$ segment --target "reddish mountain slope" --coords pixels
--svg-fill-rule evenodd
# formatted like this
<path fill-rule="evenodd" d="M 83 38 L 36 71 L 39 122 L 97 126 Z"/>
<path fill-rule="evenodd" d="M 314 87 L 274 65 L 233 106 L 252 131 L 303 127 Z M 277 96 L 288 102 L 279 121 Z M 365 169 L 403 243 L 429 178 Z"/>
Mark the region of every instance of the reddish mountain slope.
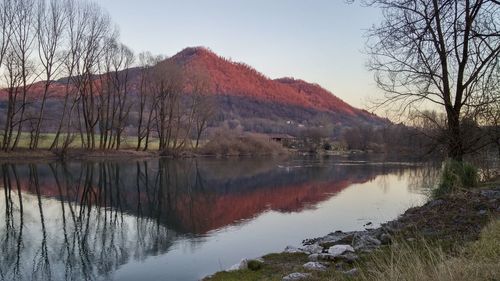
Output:
<path fill-rule="evenodd" d="M 376 125 L 385 124 L 386 120 L 360 109 L 351 106 L 319 85 L 292 78 L 270 79 L 244 63 L 237 63 L 219 56 L 207 48 L 199 47 L 193 47 L 185 49 L 161 63 L 174 62 L 182 67 L 186 83 L 185 90 L 189 93 L 190 80 L 194 73 L 201 72 L 209 78 L 210 92 L 216 96 L 219 103 L 220 116 L 216 119 L 223 121 L 228 120 L 236 120 L 247 130 L 267 133 L 278 132 L 295 133 L 296 129 L 289 126 L 290 122 L 308 126 L 318 126 L 310 121 L 318 116 L 326 114 L 330 122 L 347 126 L 365 123 Z M 54 101 L 51 106 L 58 103 L 65 96 L 67 79 L 63 78 L 52 83 L 49 93 L 48 98 Z M 130 92 L 134 97 L 140 83 L 140 72 L 138 68 L 131 68 L 128 74 L 130 79 Z M 29 88 L 28 99 L 33 100 L 41 99 L 43 92 L 44 82 L 36 82 Z M 8 98 L 8 92 L 0 89 L 0 102 L 6 102 Z M 69 88 L 74 92 L 74 88 L 69 84 Z M 52 119 L 57 120 L 56 115 Z M 95 83 L 99 83 L 97 78 Z"/>
<path fill-rule="evenodd" d="M 352 117 L 361 117 L 378 119 L 378 117 L 367 112 L 353 107 L 320 86 L 316 84 L 308 83 L 302 80 L 298 80 L 291 78 L 284 78 L 273 80 L 268 78 L 249 66 L 243 63 L 236 63 L 217 55 L 208 49 L 201 47 L 196 47 L 192 48 L 187 48 L 178 53 L 170 59 L 183 66 L 187 73 L 195 69 L 200 69 L 206 72 L 210 78 L 211 88 L 212 92 L 220 95 L 235 96 L 258 99 L 263 101 L 297 106 L 322 111 L 333 112 L 337 114 L 346 115 Z"/>

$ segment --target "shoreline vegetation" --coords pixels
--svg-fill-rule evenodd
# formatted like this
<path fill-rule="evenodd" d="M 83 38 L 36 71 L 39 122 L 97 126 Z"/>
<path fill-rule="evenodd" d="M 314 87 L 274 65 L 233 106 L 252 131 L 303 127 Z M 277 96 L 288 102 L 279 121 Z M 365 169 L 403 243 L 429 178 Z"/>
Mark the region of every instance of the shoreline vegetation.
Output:
<path fill-rule="evenodd" d="M 366 151 L 353 149 L 330 147 L 324 148 L 319 140 L 314 146 L 301 139 L 292 145 L 264 134 L 250 133 L 237 133 L 224 131 L 216 133 L 210 138 L 198 143 L 197 147 L 188 145 L 184 148 L 179 150 L 159 149 L 157 140 L 151 140 L 148 149 L 137 149 L 134 140 L 125 139 L 120 149 L 89 149 L 75 143 L 63 149 L 50 149 L 50 139 L 46 137 L 48 143 L 42 142 L 36 150 L 28 147 L 27 140 L 22 139 L 18 148 L 11 150 L 0 150 L 0 161 L 14 161 L 12 162 L 35 160 L 60 160 L 71 159 L 75 160 L 96 159 L 111 159 L 116 160 L 132 158 L 136 159 L 158 157 L 185 158 L 202 157 L 250 157 L 292 155 L 343 155 L 375 153 L 379 154 L 382 152 Z"/>
<path fill-rule="evenodd" d="M 500 276 L 500 177 L 472 191 L 464 189 L 435 197 L 422 206 L 409 209 L 398 218 L 383 224 L 377 228 L 366 228 L 365 230 L 348 232 L 336 231 L 322 237 L 304 240 L 301 246 L 287 246 L 282 253 L 272 253 L 256 259 L 245 259 L 227 270 L 205 277 L 204 281 L 255 280 L 364 280 L 368 281 L 389 280 L 451 280 L 455 281 L 468 280 L 499 280 Z"/>

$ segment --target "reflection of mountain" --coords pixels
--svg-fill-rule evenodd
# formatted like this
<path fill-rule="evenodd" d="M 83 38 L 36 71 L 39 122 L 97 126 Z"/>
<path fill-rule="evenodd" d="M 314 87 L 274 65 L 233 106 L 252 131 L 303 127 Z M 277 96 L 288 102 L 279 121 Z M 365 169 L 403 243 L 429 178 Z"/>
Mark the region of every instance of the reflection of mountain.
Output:
<path fill-rule="evenodd" d="M 365 182 L 372 179 L 377 175 L 386 172 L 375 166 L 324 166 L 314 167 L 300 166 L 293 168 L 279 167 L 271 162 L 266 164 L 254 164 L 255 160 L 246 160 L 235 163 L 231 161 L 188 160 L 182 161 L 163 160 L 159 162 L 125 163 L 95 163 L 60 165 L 37 165 L 36 169 L 39 191 L 42 196 L 55 198 L 84 205 L 96 205 L 120 210 L 135 216 L 153 218 L 167 227 L 181 233 L 203 234 L 239 221 L 249 219 L 268 210 L 284 212 L 292 212 L 312 207 L 352 184 Z M 33 167 L 19 166 L 18 171 L 22 189 L 32 193 L 36 192 L 32 178 Z M 238 165 L 246 166 L 246 173 L 234 167 Z M 229 172 L 224 176 L 221 171 Z"/>
<path fill-rule="evenodd" d="M 5 218 L 0 224 L 0 280 L 106 280 L 121 266 L 133 260 L 140 260 L 170 252 L 179 240 L 187 235 L 204 236 L 207 232 L 253 218 L 266 211 L 294 212 L 310 208 L 327 199 L 354 183 L 363 183 L 380 175 L 400 170 L 380 166 L 360 165 L 324 165 L 306 166 L 304 162 L 298 161 L 280 167 L 274 161 L 242 160 L 165 160 L 130 163 L 90 162 L 15 165 L 1 164 L 2 185 L 0 200 L 0 217 Z M 188 242 L 194 244 L 204 240 L 193 239 Z"/>

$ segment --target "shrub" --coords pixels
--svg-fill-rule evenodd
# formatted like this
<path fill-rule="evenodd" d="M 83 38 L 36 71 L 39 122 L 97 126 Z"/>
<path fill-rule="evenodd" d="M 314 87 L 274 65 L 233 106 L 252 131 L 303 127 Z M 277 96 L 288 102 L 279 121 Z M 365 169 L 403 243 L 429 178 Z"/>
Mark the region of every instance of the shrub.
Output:
<path fill-rule="evenodd" d="M 224 131 L 218 132 L 200 149 L 200 153 L 206 155 L 232 156 L 255 155 L 271 155 L 284 154 L 288 151 L 282 147 L 282 145 L 264 136 L 256 134 L 239 134 L 225 129 Z"/>
<path fill-rule="evenodd" d="M 261 269 L 263 265 L 263 263 L 261 261 L 257 260 L 251 260 L 249 261 L 248 262 L 248 269 L 253 270 L 251 271 L 256 271 Z"/>
<path fill-rule="evenodd" d="M 443 165 L 440 182 L 438 186 L 434 191 L 434 196 L 438 197 L 446 194 L 455 192 L 461 189 L 466 189 L 471 188 L 476 186 L 478 181 L 478 174 L 477 170 L 474 166 L 469 163 L 465 162 L 461 162 L 453 160 L 446 160 Z"/>

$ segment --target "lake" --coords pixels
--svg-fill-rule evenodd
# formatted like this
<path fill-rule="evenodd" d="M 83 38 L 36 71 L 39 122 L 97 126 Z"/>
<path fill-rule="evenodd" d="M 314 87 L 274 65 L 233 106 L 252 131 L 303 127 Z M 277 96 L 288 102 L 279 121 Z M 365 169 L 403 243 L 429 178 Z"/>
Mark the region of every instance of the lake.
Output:
<path fill-rule="evenodd" d="M 280 252 L 288 245 L 299 246 L 303 239 L 321 236 L 336 230 L 346 231 L 363 229 L 365 224 L 371 223 L 370 228 L 395 218 L 409 207 L 423 204 L 427 199 L 425 184 L 434 174 L 432 169 L 413 163 L 331 157 L 327 158 L 257 159 L 186 159 L 182 160 L 160 159 L 120 161 L 78 161 L 39 163 L 1 164 L 0 211 L 0 280 L 139 280 L 143 281 L 164 280 L 198 280 L 207 275 L 227 268 L 245 258 L 254 258 L 270 252 Z"/>

